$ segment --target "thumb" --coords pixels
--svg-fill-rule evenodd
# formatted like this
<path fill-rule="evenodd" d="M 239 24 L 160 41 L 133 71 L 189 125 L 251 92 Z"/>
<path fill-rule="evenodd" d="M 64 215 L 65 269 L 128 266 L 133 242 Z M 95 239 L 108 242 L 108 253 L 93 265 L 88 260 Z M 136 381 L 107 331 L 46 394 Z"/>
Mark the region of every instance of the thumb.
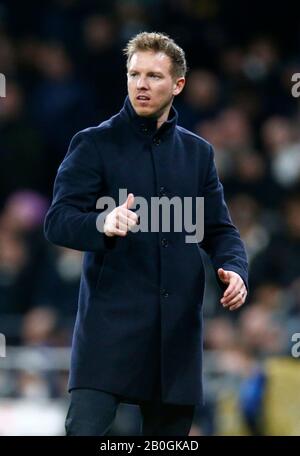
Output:
<path fill-rule="evenodd" d="M 130 195 L 129 193 L 126 200 L 121 206 L 121 207 L 125 207 L 125 208 L 129 209 L 133 206 L 134 202 L 134 196 L 131 192 Z"/>
<path fill-rule="evenodd" d="M 229 280 L 228 273 L 229 272 L 226 272 L 223 268 L 219 268 L 218 271 L 219 279 L 220 277 L 221 281 L 226 282 Z"/>

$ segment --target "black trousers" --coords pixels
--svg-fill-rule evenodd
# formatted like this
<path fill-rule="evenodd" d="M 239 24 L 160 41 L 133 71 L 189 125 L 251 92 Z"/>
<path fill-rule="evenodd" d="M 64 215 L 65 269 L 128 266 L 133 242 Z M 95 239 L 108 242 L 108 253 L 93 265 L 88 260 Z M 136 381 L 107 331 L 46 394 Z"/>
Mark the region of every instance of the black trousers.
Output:
<path fill-rule="evenodd" d="M 90 389 L 73 389 L 71 392 L 71 400 L 65 423 L 66 431 L 66 436 L 103 436 L 107 435 L 113 423 L 117 410 L 118 406 L 122 401 L 122 397 L 117 395 L 98 390 Z M 157 402 L 144 401 L 139 404 L 142 416 L 142 435 L 153 436 L 187 436 L 190 430 L 192 424 L 194 413 L 194 405 L 176 405 Z"/>

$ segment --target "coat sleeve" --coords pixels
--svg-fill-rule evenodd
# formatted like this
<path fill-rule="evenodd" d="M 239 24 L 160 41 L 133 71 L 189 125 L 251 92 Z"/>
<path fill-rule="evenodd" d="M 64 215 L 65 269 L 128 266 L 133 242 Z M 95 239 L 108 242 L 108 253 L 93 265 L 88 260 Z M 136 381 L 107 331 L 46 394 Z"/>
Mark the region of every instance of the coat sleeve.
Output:
<path fill-rule="evenodd" d="M 81 131 L 75 135 L 71 141 L 68 151 L 58 170 L 54 185 L 53 200 L 51 205 L 46 215 L 44 226 L 45 237 L 52 243 L 62 246 L 81 251 L 96 251 L 105 250 L 110 247 L 111 239 L 97 229 L 96 222 L 100 212 L 96 210 L 97 199 L 103 188 L 103 167 L 101 163 L 101 158 L 90 132 L 86 131 Z"/>
<path fill-rule="evenodd" d="M 218 283 L 222 291 L 228 287 L 219 279 L 217 271 L 220 267 L 226 270 L 234 271 L 240 275 L 248 290 L 248 264 L 246 252 L 243 242 L 237 229 L 233 224 L 225 201 L 223 187 L 218 177 L 214 159 L 214 151 L 210 145 L 209 156 L 209 161 L 204 192 L 204 237 L 201 246 L 209 256 L 212 262 Z"/>

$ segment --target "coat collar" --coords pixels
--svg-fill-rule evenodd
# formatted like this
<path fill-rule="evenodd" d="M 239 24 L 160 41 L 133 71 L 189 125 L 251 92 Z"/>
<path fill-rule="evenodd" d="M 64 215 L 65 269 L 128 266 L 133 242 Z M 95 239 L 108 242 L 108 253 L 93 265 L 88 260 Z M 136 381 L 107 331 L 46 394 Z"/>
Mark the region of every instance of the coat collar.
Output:
<path fill-rule="evenodd" d="M 162 124 L 158 130 L 157 127 L 157 120 L 153 118 L 148 118 L 140 116 L 136 113 L 130 101 L 128 95 L 125 100 L 123 108 L 120 112 L 121 116 L 127 120 L 134 128 L 138 133 L 144 137 L 163 137 L 173 133 L 175 128 L 177 124 L 178 114 L 175 108 L 172 105 L 170 111 L 167 121 Z"/>

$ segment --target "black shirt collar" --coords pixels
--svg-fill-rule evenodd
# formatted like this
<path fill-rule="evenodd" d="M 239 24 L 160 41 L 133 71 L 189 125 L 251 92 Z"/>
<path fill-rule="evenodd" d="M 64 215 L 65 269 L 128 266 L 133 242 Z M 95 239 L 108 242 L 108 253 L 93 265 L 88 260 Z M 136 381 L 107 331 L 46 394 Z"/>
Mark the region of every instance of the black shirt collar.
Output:
<path fill-rule="evenodd" d="M 140 134 L 146 137 L 151 136 L 161 137 L 172 133 L 177 125 L 178 114 L 175 108 L 172 105 L 171 107 L 167 121 L 162 124 L 158 130 L 157 127 L 157 119 L 153 118 L 146 117 L 140 116 L 136 113 L 132 105 L 128 96 L 127 96 L 125 100 L 123 108 L 120 112 L 121 116 L 127 119 Z"/>

